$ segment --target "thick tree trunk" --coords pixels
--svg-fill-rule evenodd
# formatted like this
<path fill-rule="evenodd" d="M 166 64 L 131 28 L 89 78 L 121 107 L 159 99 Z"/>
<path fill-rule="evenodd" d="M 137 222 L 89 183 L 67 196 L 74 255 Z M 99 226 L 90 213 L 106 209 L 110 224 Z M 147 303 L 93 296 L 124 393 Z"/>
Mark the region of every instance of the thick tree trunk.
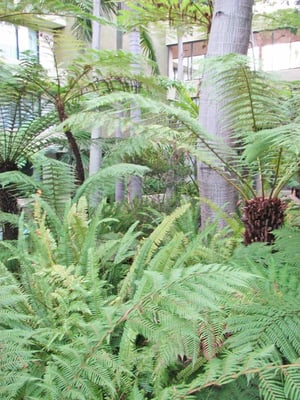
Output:
<path fill-rule="evenodd" d="M 247 54 L 251 29 L 252 12 L 253 0 L 216 0 L 215 3 L 212 24 L 208 44 L 207 57 L 211 57 L 220 56 L 232 53 Z M 199 121 L 206 131 L 215 136 L 216 140 L 220 140 L 226 145 L 231 145 L 230 131 L 227 126 L 227 116 L 224 112 L 224 100 L 218 96 L 218 87 L 210 82 L 211 76 L 214 72 L 210 69 L 204 73 L 201 89 Z M 200 195 L 223 209 L 229 214 L 233 214 L 236 210 L 237 194 L 233 187 L 216 172 L 202 163 L 198 163 L 198 178 Z M 203 228 L 209 221 L 214 219 L 216 214 L 207 204 L 202 204 L 201 209 L 201 224 Z M 220 225 L 224 225 L 225 221 L 220 221 Z"/>

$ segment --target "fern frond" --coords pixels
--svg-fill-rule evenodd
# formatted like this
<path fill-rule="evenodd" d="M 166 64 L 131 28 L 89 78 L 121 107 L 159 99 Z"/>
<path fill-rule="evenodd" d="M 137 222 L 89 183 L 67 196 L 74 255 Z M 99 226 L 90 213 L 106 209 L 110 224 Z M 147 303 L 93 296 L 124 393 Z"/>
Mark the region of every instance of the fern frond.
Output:
<path fill-rule="evenodd" d="M 122 163 L 113 166 L 102 169 L 98 172 L 87 179 L 78 189 L 74 198 L 75 201 L 79 199 L 83 195 L 88 196 L 96 190 L 102 189 L 102 193 L 105 194 L 105 190 L 109 190 L 108 182 L 114 183 L 117 178 L 130 176 L 131 175 L 142 176 L 146 173 L 149 172 L 149 168 L 147 167 L 131 164 Z"/>
<path fill-rule="evenodd" d="M 296 307 L 289 303 L 281 305 L 278 299 L 276 308 L 266 307 L 260 304 L 256 305 L 247 305 L 247 311 L 241 309 L 241 314 L 229 318 L 228 329 L 235 333 L 228 341 L 229 344 L 238 347 L 242 347 L 247 344 L 253 348 L 262 347 L 271 343 L 275 345 L 279 352 L 286 359 L 292 362 L 296 359 L 300 352 L 299 319 L 299 311 Z M 247 331 L 241 330 L 240 327 L 242 323 Z"/>
<path fill-rule="evenodd" d="M 4 172 L 0 173 L 0 181 L 2 186 L 5 187 L 11 188 L 13 192 L 18 190 L 21 196 L 25 196 L 29 193 L 27 192 L 32 192 L 40 188 L 40 184 L 34 178 L 30 177 L 19 171 L 6 171 L 8 172 Z"/>
<path fill-rule="evenodd" d="M 213 73 L 209 75 L 211 80 L 218 83 L 219 93 L 223 95 L 229 100 L 224 107 L 231 117 L 227 121 L 229 128 L 233 129 L 236 134 L 243 135 L 243 133 L 254 132 L 267 128 L 272 128 L 287 122 L 287 117 L 282 106 L 281 88 L 279 82 L 272 81 L 261 72 L 251 71 L 246 57 L 234 54 L 221 57 L 214 57 L 214 59 L 207 60 L 208 66 L 213 62 Z"/>
<path fill-rule="evenodd" d="M 141 233 L 139 232 L 134 232 L 134 231 L 138 224 L 138 222 L 134 223 L 129 229 L 123 236 L 120 241 L 118 248 L 118 250 L 115 256 L 114 261 L 116 264 L 120 264 L 122 262 L 135 254 L 135 252 L 132 246 Z"/>
<path fill-rule="evenodd" d="M 69 165 L 54 159 L 45 157 L 39 155 L 35 160 L 36 171 L 40 171 L 41 181 L 40 186 L 42 199 L 45 199 L 49 206 L 56 212 L 57 216 L 61 218 L 65 209 L 65 205 L 70 199 L 75 189 L 75 173 L 73 168 Z"/>
<path fill-rule="evenodd" d="M 148 31 L 144 27 L 140 29 L 140 34 L 141 46 L 146 56 L 152 61 L 153 61 L 152 73 L 156 75 L 160 74 L 156 56 L 151 37 Z"/>
<path fill-rule="evenodd" d="M 283 386 L 281 371 L 266 370 L 259 373 L 259 387 L 260 393 L 263 398 L 267 400 L 275 400 L 286 399 Z"/>
<path fill-rule="evenodd" d="M 9 223 L 9 224 L 14 226 L 18 226 L 19 218 L 19 216 L 14 214 L 8 213 L 7 213 L 0 211 L 0 222 L 3 223 Z"/>
<path fill-rule="evenodd" d="M 284 370 L 284 383 L 285 381 L 284 388 L 285 396 L 290 399 L 297 399 L 300 395 L 300 380 L 299 378 L 300 366 L 296 367 L 297 366 L 290 366 Z"/>
<path fill-rule="evenodd" d="M 147 250 L 147 255 L 144 261 L 146 265 L 149 262 L 156 250 L 168 235 L 175 223 L 175 221 L 182 217 L 190 206 L 190 204 L 185 204 L 174 211 L 171 215 L 166 217 L 162 222 L 153 232 L 150 236 L 148 242 L 150 245 Z"/>
<path fill-rule="evenodd" d="M 126 297 L 129 291 L 131 291 L 133 283 L 137 276 L 140 276 L 141 272 L 146 268 L 154 253 L 159 246 L 170 232 L 174 225 L 175 221 L 185 213 L 189 206 L 188 204 L 181 207 L 168 217 L 165 218 L 159 226 L 155 229 L 147 240 L 143 244 L 139 250 L 137 255 L 133 262 L 120 290 L 120 294 L 121 298 Z"/>

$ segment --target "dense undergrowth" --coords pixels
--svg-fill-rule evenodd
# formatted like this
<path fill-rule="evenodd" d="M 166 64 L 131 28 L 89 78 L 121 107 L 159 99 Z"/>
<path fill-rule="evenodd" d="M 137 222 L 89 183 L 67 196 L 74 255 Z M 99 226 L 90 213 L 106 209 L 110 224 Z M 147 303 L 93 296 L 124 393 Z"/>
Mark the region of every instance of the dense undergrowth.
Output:
<path fill-rule="evenodd" d="M 276 233 L 275 245 L 254 244 L 244 248 L 238 223 L 232 220 L 231 228 L 220 233 L 214 223 L 199 233 L 197 208 L 187 202 L 164 217 L 157 212 L 141 212 L 145 222 L 128 224 L 128 214 L 103 202 L 91 219 L 85 198 L 67 206 L 60 218 L 52 211 L 48 204 L 37 196 L 33 204 L 32 219 L 20 218 L 18 242 L 1 242 L 0 331 L 0 400 L 71 399 L 96 400 L 103 399 L 143 400 L 150 399 L 244 399 L 300 399 L 300 323 L 299 227 L 287 225 Z"/>

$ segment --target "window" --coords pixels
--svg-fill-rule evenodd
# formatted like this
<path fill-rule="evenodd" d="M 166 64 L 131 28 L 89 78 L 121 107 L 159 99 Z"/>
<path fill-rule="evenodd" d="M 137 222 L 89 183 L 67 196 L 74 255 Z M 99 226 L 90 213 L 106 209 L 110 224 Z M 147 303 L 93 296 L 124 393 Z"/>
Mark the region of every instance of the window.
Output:
<path fill-rule="evenodd" d="M 16 26 L 12 24 L 4 22 L 0 22 L 0 50 L 2 56 L 8 59 L 18 60 L 22 59 L 22 55 L 25 51 L 29 51 L 33 56 L 38 56 L 38 39 L 37 32 L 30 29 L 26 27 L 20 26 Z"/>
<path fill-rule="evenodd" d="M 206 52 L 207 42 L 203 40 L 203 41 L 186 42 L 183 45 L 184 56 L 183 61 L 184 79 L 185 81 L 192 80 L 197 80 L 202 77 L 203 69 L 202 71 L 203 64 L 203 60 Z M 178 48 L 177 44 L 168 46 L 169 50 L 169 77 L 173 79 L 177 79 L 178 59 Z"/>
<path fill-rule="evenodd" d="M 248 54 L 250 67 L 254 69 L 272 72 L 278 71 L 283 73 L 283 78 L 288 79 L 292 70 L 296 70 L 293 72 L 294 79 L 300 79 L 300 34 L 294 33 L 287 29 L 272 30 L 254 32 L 252 39 L 252 46 L 249 46 Z M 207 48 L 207 40 L 196 40 L 183 43 L 183 51 L 184 55 L 183 62 L 183 75 L 184 81 L 195 81 L 202 78 L 203 70 L 203 62 Z M 168 76 L 172 79 L 177 79 L 178 61 L 178 44 L 172 44 L 168 46 L 169 63 Z"/>
<path fill-rule="evenodd" d="M 277 71 L 287 69 L 296 68 L 300 68 L 300 42 L 295 42 L 293 43 L 283 43 L 271 45 L 264 46 L 262 52 L 262 66 L 263 70 L 268 71 Z"/>
<path fill-rule="evenodd" d="M 265 71 L 283 71 L 300 68 L 300 34 L 294 33 L 287 29 L 277 29 L 279 30 L 269 31 L 255 32 L 253 36 L 253 50 L 249 49 L 249 55 L 252 56 L 256 69 L 261 69 Z"/>

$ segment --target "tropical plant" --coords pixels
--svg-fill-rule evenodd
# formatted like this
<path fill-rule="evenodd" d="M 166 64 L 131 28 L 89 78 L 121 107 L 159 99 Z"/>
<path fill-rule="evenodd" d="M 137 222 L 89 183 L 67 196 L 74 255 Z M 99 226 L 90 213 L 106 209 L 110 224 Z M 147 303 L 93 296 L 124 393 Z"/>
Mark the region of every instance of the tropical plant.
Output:
<path fill-rule="evenodd" d="M 109 16 L 117 12 L 117 5 L 113 2 L 101 1 L 97 15 L 92 15 L 93 5 L 91 1 L 84 4 L 80 2 L 69 0 L 71 1 L 56 1 L 48 3 L 44 9 L 39 2 L 34 2 L 29 5 L 27 1 L 20 1 L 17 6 L 12 2 L 7 2 L 0 10 L 1 20 L 17 24 L 22 24 L 40 30 L 50 32 L 51 36 L 48 41 L 49 46 L 58 48 L 63 42 L 64 52 L 70 52 L 72 59 L 74 56 L 74 48 L 76 48 L 75 53 L 83 49 L 83 44 L 72 39 L 71 43 L 67 42 L 65 32 L 60 32 L 52 30 L 51 22 L 48 17 L 54 15 L 72 17 L 76 19 L 76 21 L 73 28 L 77 34 L 87 40 L 91 39 L 91 20 L 104 25 L 109 22 L 100 17 L 99 13 Z M 70 112 L 70 94 L 72 97 L 73 108 L 76 101 L 74 97 L 74 89 L 79 91 L 81 95 L 87 88 L 82 81 L 89 73 L 90 84 L 88 90 L 91 90 L 92 82 L 96 81 L 95 71 L 92 73 L 88 65 L 84 65 L 79 77 L 72 77 L 72 82 L 71 86 L 67 87 L 64 73 L 61 69 L 56 54 L 52 51 L 53 55 L 55 72 L 52 81 L 45 79 L 45 71 L 38 71 L 38 65 L 34 65 L 28 73 L 28 78 L 32 78 L 37 86 L 43 87 L 45 91 L 45 95 L 53 104 L 57 111 L 59 119 L 62 123 L 67 117 L 67 112 Z M 70 149 L 75 161 L 76 178 L 79 185 L 83 182 L 85 173 L 79 145 L 74 133 L 65 128 L 64 132 L 69 144 Z M 144 43 L 150 43 L 149 37 L 145 34 L 144 39 Z M 78 87 L 79 79 L 84 87 Z M 64 66 L 68 63 L 63 60 Z M 78 101 L 78 92 L 75 96 Z"/>
<path fill-rule="evenodd" d="M 53 138 L 46 130 L 58 121 L 57 116 L 46 102 L 41 101 L 40 92 L 33 88 L 31 84 L 19 75 L 20 68 L 1 64 L 0 116 L 1 120 L 0 139 L 0 169 L 1 175 L 6 172 L 11 171 L 22 171 L 25 166 L 30 166 L 34 154 L 43 148 L 45 148 Z M 18 214 L 17 194 L 15 187 L 5 187 L 2 182 L 0 189 L 0 208 L 3 213 Z M 15 239 L 18 231 L 8 222 L 3 225 L 3 239 Z"/>
<path fill-rule="evenodd" d="M 231 140 L 233 147 L 205 132 L 199 124 L 194 108 L 185 101 L 183 96 L 173 103 L 158 101 L 148 97 L 149 93 L 129 94 L 124 93 L 110 94 L 101 98 L 90 99 L 86 104 L 86 110 L 83 114 L 85 123 L 89 120 L 96 119 L 107 128 L 115 122 L 110 119 L 114 112 L 113 104 L 118 103 L 118 107 L 126 109 L 129 102 L 138 104 L 141 111 L 141 124 L 135 126 L 136 136 L 122 141 L 115 147 L 113 152 L 122 158 L 145 153 L 151 149 L 160 153 L 179 152 L 187 158 L 194 157 L 219 175 L 239 193 L 244 214 L 242 218 L 245 228 L 245 244 L 255 241 L 273 241 L 272 230 L 278 228 L 284 221 L 285 202 L 280 197 L 281 191 L 298 172 L 299 148 L 299 121 L 295 116 L 291 105 L 295 103 L 297 97 L 293 94 L 293 89 L 287 84 L 274 80 L 262 73 L 251 70 L 245 58 L 232 55 L 225 57 L 216 58 L 211 61 L 214 65 L 214 73 L 210 75 L 211 80 L 218 83 L 218 97 L 226 99 L 226 103 L 221 107 L 228 116 L 226 126 L 231 132 Z M 128 113 L 118 117 L 118 121 L 125 130 L 128 123 Z M 106 113 L 93 113 L 96 107 L 106 107 Z M 69 122 L 80 125 L 81 117 L 77 116 Z M 202 143 L 202 149 L 196 149 L 197 141 Z M 160 79 L 165 87 L 169 84 Z M 180 93 L 180 85 L 176 85 Z"/>
<path fill-rule="evenodd" d="M 284 223 L 284 211 L 286 207 L 285 201 L 280 198 L 280 193 L 290 180 L 298 171 L 299 137 L 299 126 L 289 109 L 290 100 L 292 96 L 292 90 L 286 84 L 270 80 L 263 74 L 253 72 L 240 60 L 240 65 L 231 71 L 224 72 L 224 78 L 227 82 L 221 85 L 221 93 L 239 93 L 238 102 L 234 99 L 227 104 L 226 109 L 231 119 L 228 125 L 234 133 L 233 140 L 237 148 L 237 154 L 243 167 L 244 172 L 238 180 L 241 194 L 245 202 L 243 209 L 243 221 L 245 225 L 245 243 L 247 244 L 257 241 L 271 242 L 273 238 L 271 231 L 278 228 Z"/>
<path fill-rule="evenodd" d="M 67 68 L 62 72 L 56 62 L 55 77 L 50 77 L 40 64 L 29 58 L 14 68 L 7 66 L 3 67 L 1 101 L 3 126 L 2 135 L 2 165 L 1 172 L 20 169 L 28 162 L 34 162 L 33 154 L 51 144 L 57 143 L 61 147 L 66 148 L 64 136 L 67 140 L 72 154 L 75 159 L 75 176 L 69 173 L 65 175 L 77 183 L 83 183 L 84 175 L 83 154 L 80 150 L 79 142 L 83 150 L 87 149 L 90 141 L 89 136 L 89 129 L 87 125 L 83 126 L 80 130 L 73 132 L 68 125 L 62 124 L 58 127 L 59 122 L 64 122 L 68 114 L 80 111 L 84 99 L 90 97 L 92 93 L 101 96 L 108 92 L 121 90 L 135 91 L 140 81 L 144 83 L 144 90 L 154 90 L 150 80 L 146 76 L 138 78 L 129 71 L 135 59 L 129 54 L 121 51 L 115 52 L 107 51 L 97 52 L 91 51 L 82 54 Z M 1 217 L 5 219 L 4 239 L 16 238 L 17 230 L 11 226 L 11 217 L 7 213 L 18 213 L 17 198 L 20 193 L 14 185 L 1 192 L 11 197 L 9 201 L 4 198 L 1 205 L 2 209 L 6 214 Z M 46 161 L 43 167 L 43 179 L 50 179 L 49 174 L 50 168 L 53 172 L 53 161 L 49 170 L 45 173 L 45 167 L 51 165 Z M 25 177 L 9 182 L 7 174 L 1 178 L 5 185 L 24 181 Z M 74 189 L 68 186 L 68 190 L 61 193 L 62 199 L 69 195 Z M 28 185 L 35 191 L 38 185 L 32 182 Z M 119 176 L 126 175 L 126 168 Z M 145 64 L 141 59 L 141 69 Z M 22 196 L 27 194 L 22 190 Z"/>
<path fill-rule="evenodd" d="M 214 0 L 214 11 L 206 56 L 209 58 L 233 53 L 246 55 L 248 50 L 251 28 L 253 0 L 237 0 L 228 4 L 218 0 Z M 217 80 L 212 83 L 211 75 L 214 74 L 214 64 L 211 63 L 209 67 L 204 69 L 201 85 L 199 116 L 199 121 L 203 128 L 218 140 L 225 144 L 230 146 L 231 141 L 229 124 L 231 119 L 226 113 L 224 106 L 227 102 L 231 100 L 229 93 L 224 99 L 219 95 L 218 84 L 222 81 Z M 237 193 L 234 187 L 227 182 L 223 177 L 204 163 L 199 162 L 198 165 L 198 183 L 201 196 L 206 198 L 222 207 L 226 209 L 229 214 L 236 213 Z M 201 216 L 202 224 L 204 225 L 214 218 L 214 211 L 204 203 L 201 210 Z M 204 145 L 199 141 L 200 148 Z M 225 161 L 230 163 L 230 157 Z"/>

